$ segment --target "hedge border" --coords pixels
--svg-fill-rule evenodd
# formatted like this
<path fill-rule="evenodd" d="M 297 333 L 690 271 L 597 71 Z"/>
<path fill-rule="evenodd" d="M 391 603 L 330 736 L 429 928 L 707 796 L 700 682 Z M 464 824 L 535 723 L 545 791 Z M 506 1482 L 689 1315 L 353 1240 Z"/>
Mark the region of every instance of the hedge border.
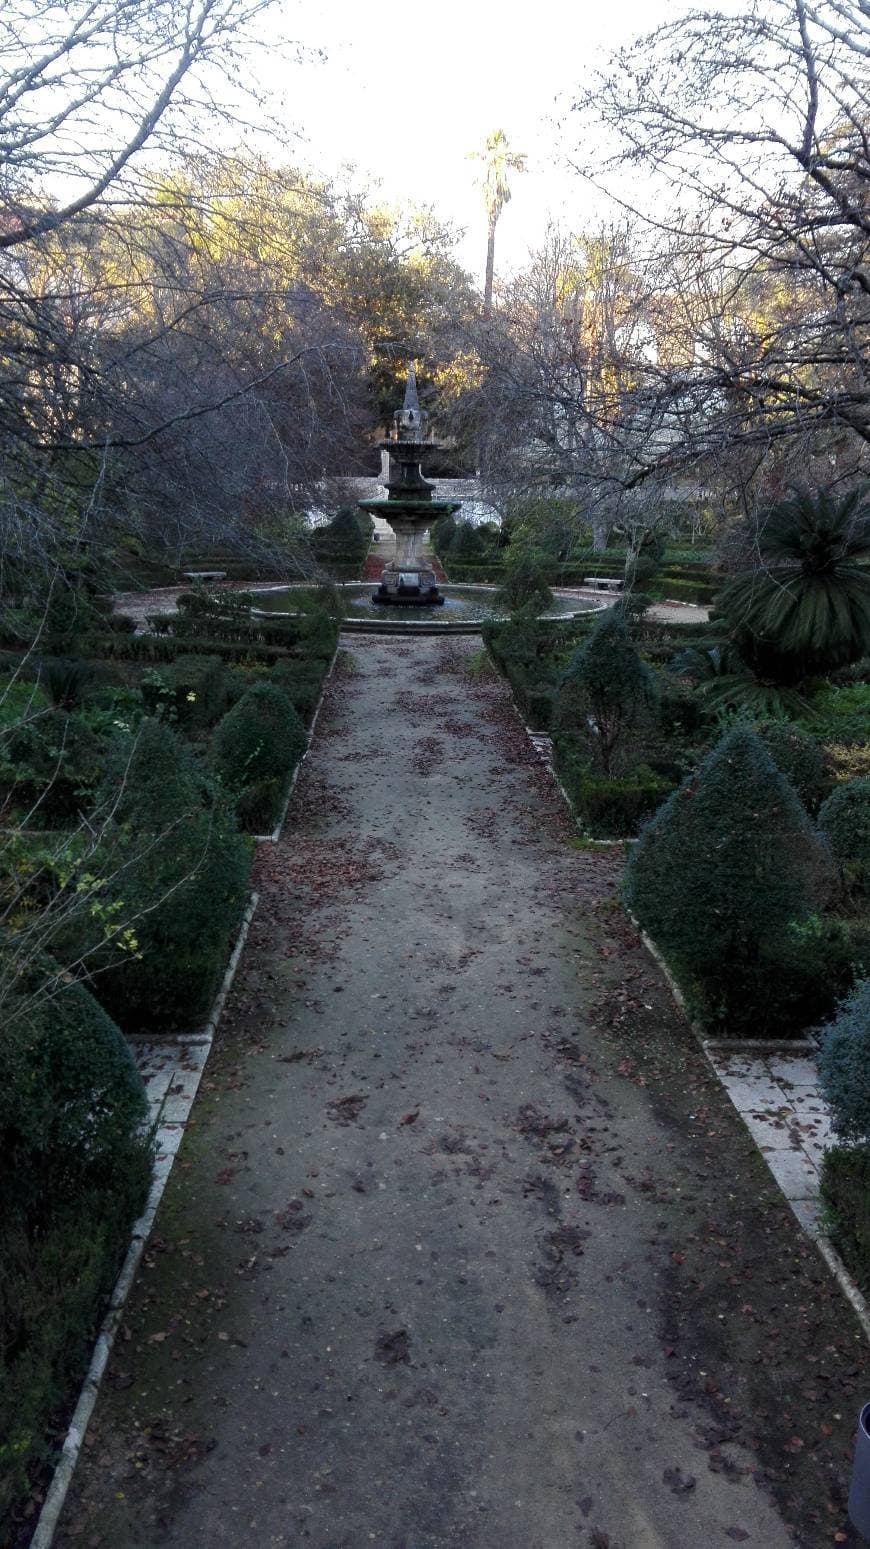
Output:
<path fill-rule="evenodd" d="M 254 843 L 276 843 L 280 840 L 294 790 L 303 765 L 308 756 L 311 747 L 318 718 L 320 714 L 326 692 L 331 680 L 340 647 L 340 634 L 339 641 L 324 675 L 318 699 L 310 724 L 307 728 L 308 738 L 306 749 L 294 767 L 287 790 L 286 796 L 276 826 L 270 833 L 253 835 Z"/>
<path fill-rule="evenodd" d="M 186 1116 L 177 1129 L 178 1144 L 173 1152 L 168 1166 L 155 1173 L 144 1210 L 132 1228 L 131 1241 L 98 1335 L 93 1353 L 36 1526 L 29 1549 L 51 1549 L 53 1540 L 120 1325 L 122 1313 L 130 1293 L 185 1131 Z M 206 1052 L 192 1083 L 188 1115 L 196 1098 L 221 1015 L 241 957 L 260 896 L 253 891 L 240 925 L 236 942 L 203 1031 L 184 1040 L 189 1045 L 198 1044 Z"/>

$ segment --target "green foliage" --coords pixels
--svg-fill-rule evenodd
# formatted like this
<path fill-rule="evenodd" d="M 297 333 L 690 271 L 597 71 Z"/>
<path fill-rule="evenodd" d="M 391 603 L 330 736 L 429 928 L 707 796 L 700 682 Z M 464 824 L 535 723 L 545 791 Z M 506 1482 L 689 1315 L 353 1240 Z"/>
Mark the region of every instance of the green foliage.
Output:
<path fill-rule="evenodd" d="M 138 946 L 138 955 L 124 954 L 89 919 L 76 918 L 56 946 L 66 960 L 87 951 L 96 995 L 125 1030 L 197 1027 L 212 1004 L 246 900 L 251 859 L 249 842 L 239 834 L 232 806 L 209 774 L 167 724 L 146 719 L 135 736 L 118 736 L 107 758 L 106 795 L 120 790 L 111 833 L 93 861 L 106 877 L 106 906 L 119 903 L 119 929 L 132 927 Z"/>
<path fill-rule="evenodd" d="M 673 790 L 674 782 L 641 764 L 619 777 L 607 777 L 590 767 L 587 745 L 579 739 L 562 735 L 554 738 L 554 763 L 556 771 L 570 799 L 578 820 L 597 838 L 618 838 L 633 837 Z"/>
<path fill-rule="evenodd" d="M 481 527 L 467 520 L 456 521 L 447 556 L 450 562 L 465 563 L 473 563 L 486 557 L 493 548 L 492 535 Z"/>
<path fill-rule="evenodd" d="M 371 523 L 365 515 L 350 506 L 342 506 L 328 523 L 313 530 L 311 534 L 311 545 L 316 558 L 326 565 L 335 562 L 342 562 L 357 566 L 361 564 L 368 550 L 371 534 Z"/>
<path fill-rule="evenodd" d="M 627 745 L 650 718 L 656 701 L 655 680 L 632 642 L 621 609 L 612 608 L 599 615 L 589 638 L 578 648 L 560 683 L 556 723 L 560 730 L 573 731 L 588 728 L 592 755 L 604 775 L 612 775 L 618 756 L 624 759 Z"/>
<path fill-rule="evenodd" d="M 843 745 L 866 744 L 870 738 L 870 684 L 858 682 L 842 685 L 825 684 L 813 692 L 801 718 L 804 726 L 817 740 Z"/>
<path fill-rule="evenodd" d="M 757 729 L 767 750 L 780 772 L 791 781 L 808 812 L 815 814 L 832 789 L 833 777 L 830 761 L 816 740 L 799 726 L 787 721 L 774 721 L 758 725 Z"/>
<path fill-rule="evenodd" d="M 77 655 L 79 639 L 102 621 L 87 594 L 79 587 L 56 580 L 44 602 L 35 612 L 35 634 L 39 647 L 51 655 Z"/>
<path fill-rule="evenodd" d="M 81 718 L 61 710 L 47 710 L 0 728 L 0 799 L 7 798 L 19 811 L 37 807 L 41 824 L 51 824 L 75 818 L 83 807 L 88 806 L 102 775 L 103 746 Z"/>
<path fill-rule="evenodd" d="M 841 867 L 845 878 L 849 886 L 865 894 L 870 890 L 870 778 L 865 777 L 847 781 L 838 785 L 819 810 L 819 825 L 829 844 L 835 859 Z"/>
<path fill-rule="evenodd" d="M 181 654 L 160 669 L 149 669 L 142 677 L 141 688 L 144 704 L 149 714 L 164 717 L 185 727 L 201 730 L 213 725 L 223 711 L 226 699 L 226 685 L 223 660 L 217 655 Z"/>
<path fill-rule="evenodd" d="M 284 691 L 297 713 L 307 724 L 310 720 L 319 701 L 327 666 L 322 659 L 307 659 L 285 658 L 274 665 L 270 680 Z"/>
<path fill-rule="evenodd" d="M 831 861 L 793 787 L 780 773 L 758 736 L 746 725 L 738 725 L 728 732 L 698 770 L 682 783 L 644 830 L 629 861 L 625 889 L 628 905 L 671 962 L 707 1025 L 757 1036 L 796 1028 L 805 1014 L 809 975 L 803 976 L 794 932 L 806 926 L 832 888 Z M 789 976 L 776 971 L 785 954 L 792 966 Z"/>
<path fill-rule="evenodd" d="M 261 832 L 272 827 L 278 816 L 289 778 L 308 745 L 305 729 L 288 696 L 276 683 L 269 681 L 252 686 L 221 721 L 215 733 L 213 751 L 215 766 L 228 789 L 237 792 L 239 818 L 250 831 Z"/>
<path fill-rule="evenodd" d="M 91 664 L 78 658 L 60 657 L 44 657 L 39 665 L 39 680 L 54 708 L 69 709 L 80 707 L 93 675 Z"/>
<path fill-rule="evenodd" d="M 845 1140 L 870 1144 L 870 978 L 856 984 L 839 1007 L 833 1021 L 820 1030 L 817 1059 L 820 1085 L 830 1109 L 834 1129 Z"/>
<path fill-rule="evenodd" d="M 568 559 L 581 534 L 582 509 L 578 500 L 564 497 L 540 495 L 508 500 L 506 508 L 505 519 L 512 545 L 523 540 L 547 554 L 551 559 L 561 561 Z"/>
<path fill-rule="evenodd" d="M 731 643 L 712 642 L 693 646 L 677 654 L 670 665 L 674 674 L 693 684 L 702 700 L 709 719 L 715 720 L 732 716 L 744 717 L 752 720 L 787 719 L 795 720 L 809 712 L 808 701 L 795 691 L 762 679 L 755 675 Z"/>
<path fill-rule="evenodd" d="M 821 1172 L 821 1191 L 828 1215 L 828 1232 L 852 1275 L 865 1293 L 870 1289 L 870 1150 L 864 1147 L 836 1146 L 825 1150 Z"/>
<path fill-rule="evenodd" d="M 286 693 L 275 682 L 267 681 L 252 686 L 220 723 L 215 734 L 213 748 L 215 766 L 228 788 L 238 791 L 257 781 L 274 778 L 286 780 L 308 745 L 305 730 Z"/>
<path fill-rule="evenodd" d="M 494 601 L 498 606 L 506 608 L 513 614 L 521 612 L 535 617 L 552 609 L 554 600 L 550 587 L 551 567 L 548 563 L 545 555 L 527 548 L 509 550 L 502 586 L 495 592 Z"/>
<path fill-rule="evenodd" d="M 439 518 L 434 524 L 430 534 L 433 547 L 436 553 L 440 555 L 448 550 L 455 534 L 457 525 L 455 517 L 452 513 L 447 513 Z"/>
<path fill-rule="evenodd" d="M 128 1047 L 118 1030 L 81 984 L 64 984 L 51 999 L 43 999 L 37 974 L 6 1000 L 0 1055 L 0 1140 L 4 1162 L 0 1177 L 0 1240 L 3 1244 L 0 1283 L 0 1516 L 4 1515 L 24 1486 L 26 1469 L 49 1451 L 45 1436 L 50 1413 L 86 1367 L 103 1301 L 119 1270 L 132 1222 L 143 1206 L 150 1176 L 150 1148 L 140 1129 L 146 1114 L 145 1096 Z"/>
<path fill-rule="evenodd" d="M 784 501 L 771 508 L 760 520 L 758 539 L 760 568 L 735 577 L 724 589 L 718 601 L 742 654 L 761 675 L 788 684 L 853 661 L 870 652 L 870 573 L 857 562 L 870 556 L 870 507 L 865 489 L 857 489 L 840 499 L 825 491 Z"/>

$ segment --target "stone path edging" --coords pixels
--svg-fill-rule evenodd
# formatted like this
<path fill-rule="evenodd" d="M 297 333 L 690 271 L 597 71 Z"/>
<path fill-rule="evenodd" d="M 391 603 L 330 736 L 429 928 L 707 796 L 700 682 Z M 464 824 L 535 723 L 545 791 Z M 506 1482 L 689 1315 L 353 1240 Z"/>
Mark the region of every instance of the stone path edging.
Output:
<path fill-rule="evenodd" d="M 771 1174 L 803 1231 L 810 1237 L 856 1315 L 865 1336 L 870 1343 L 870 1304 L 854 1280 L 830 1239 L 814 1222 L 818 1212 L 806 1210 L 807 1194 L 791 1192 L 794 1186 L 784 1169 L 776 1167 L 777 1151 L 762 1149 L 744 1110 L 717 1062 L 716 1056 L 744 1054 L 802 1057 L 812 1053 L 815 1046 L 808 1040 L 782 1040 L 776 1043 L 741 1039 L 707 1039 L 687 1010 L 685 998 L 666 960 L 656 945 L 630 913 L 626 911 L 644 946 L 661 970 L 676 1004 L 683 1014 L 704 1052 L 708 1065 L 750 1134 Z M 572 816 L 573 807 L 552 763 L 551 738 L 530 730 L 511 695 L 511 703 L 538 757 L 548 770 Z M 625 841 L 608 841 L 619 845 Z"/>
<path fill-rule="evenodd" d="M 244 914 L 233 951 L 204 1030 L 183 1041 L 185 1066 L 191 1078 L 181 1094 L 171 1092 L 171 1078 L 164 1083 L 156 1104 L 152 1103 L 153 1127 L 159 1145 L 146 1207 L 133 1226 L 130 1244 L 96 1340 L 95 1347 L 29 1549 L 50 1549 L 120 1324 L 122 1313 L 135 1279 L 195 1099 L 226 998 L 233 981 L 258 900 L 258 894 L 253 892 Z M 174 1046 L 165 1045 L 166 1052 L 171 1053 Z M 197 1051 L 191 1060 L 189 1050 Z"/>

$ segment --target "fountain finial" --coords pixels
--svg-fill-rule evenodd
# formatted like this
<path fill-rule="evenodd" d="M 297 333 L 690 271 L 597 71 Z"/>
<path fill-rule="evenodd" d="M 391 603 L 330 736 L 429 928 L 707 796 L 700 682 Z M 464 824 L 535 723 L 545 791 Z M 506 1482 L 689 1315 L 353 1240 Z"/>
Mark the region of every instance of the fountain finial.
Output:
<path fill-rule="evenodd" d="M 403 409 L 415 411 L 419 414 L 420 408 L 416 382 L 415 366 L 410 362 L 408 368 Z"/>
<path fill-rule="evenodd" d="M 421 411 L 417 389 L 415 369 L 412 361 L 408 367 L 403 407 L 396 411 L 393 417 L 394 427 L 394 439 L 419 444 L 425 442 L 425 430 L 428 417 Z"/>

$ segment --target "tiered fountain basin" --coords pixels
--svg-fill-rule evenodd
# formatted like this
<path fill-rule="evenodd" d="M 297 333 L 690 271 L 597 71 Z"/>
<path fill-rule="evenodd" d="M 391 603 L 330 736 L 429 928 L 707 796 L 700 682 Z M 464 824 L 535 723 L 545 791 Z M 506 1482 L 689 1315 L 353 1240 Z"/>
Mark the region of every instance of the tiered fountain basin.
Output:
<path fill-rule="evenodd" d="M 495 603 L 496 586 L 441 584 L 439 590 L 444 599 L 442 604 L 430 607 L 418 605 L 385 609 L 374 602 L 375 584 L 354 582 L 339 585 L 345 608 L 341 630 L 353 632 L 417 634 L 476 634 L 487 620 L 508 617 L 508 610 Z M 254 614 L 291 615 L 305 610 L 300 606 L 311 589 L 301 584 L 256 589 Z M 605 599 L 563 594 L 554 597 L 553 609 L 542 616 L 549 619 L 565 619 L 600 610 L 609 605 Z"/>

